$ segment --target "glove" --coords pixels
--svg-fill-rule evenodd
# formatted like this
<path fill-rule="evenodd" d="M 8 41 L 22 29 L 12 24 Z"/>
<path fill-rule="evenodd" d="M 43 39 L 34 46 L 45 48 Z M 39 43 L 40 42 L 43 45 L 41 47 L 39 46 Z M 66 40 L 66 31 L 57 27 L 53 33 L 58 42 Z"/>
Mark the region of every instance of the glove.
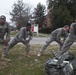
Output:
<path fill-rule="evenodd" d="M 26 42 L 30 41 L 29 40 L 28 36 L 26 39 Z"/>
<path fill-rule="evenodd" d="M 6 46 L 8 45 L 8 41 L 6 40 L 5 39 L 2 43 Z"/>
<path fill-rule="evenodd" d="M 27 36 L 26 40 L 28 41 L 29 39 Z"/>

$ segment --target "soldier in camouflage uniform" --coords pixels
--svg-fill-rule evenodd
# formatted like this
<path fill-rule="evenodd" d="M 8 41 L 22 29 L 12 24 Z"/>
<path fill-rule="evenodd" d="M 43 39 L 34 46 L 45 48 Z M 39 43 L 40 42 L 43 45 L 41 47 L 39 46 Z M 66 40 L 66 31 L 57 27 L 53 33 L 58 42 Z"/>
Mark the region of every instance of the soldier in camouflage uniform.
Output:
<path fill-rule="evenodd" d="M 10 40 L 10 27 L 8 23 L 6 21 L 6 17 L 3 15 L 1 15 L 0 18 L 0 44 L 1 44 L 3 48 L 2 57 L 3 60 L 10 60 L 8 59 L 7 58 L 7 48 L 8 50 L 7 46 L 8 48 L 8 43 Z"/>
<path fill-rule="evenodd" d="M 48 46 L 50 46 L 48 45 L 54 41 L 56 41 L 60 46 L 60 50 L 66 37 L 68 33 L 69 27 L 68 25 L 63 26 L 65 27 L 59 28 L 57 29 L 52 32 L 48 38 L 46 42 L 42 47 L 39 52 L 37 56 L 40 56 L 47 47 Z M 61 38 L 62 37 L 65 39 L 61 40 Z"/>
<path fill-rule="evenodd" d="M 29 22 L 26 27 L 22 27 L 18 33 L 16 35 L 13 40 L 9 43 L 8 50 L 9 50 L 17 44 L 17 43 L 22 42 L 26 47 L 26 56 L 29 57 L 30 44 L 29 43 L 32 38 L 32 34 L 33 36 L 31 29 L 31 24 Z"/>
<path fill-rule="evenodd" d="M 76 20 L 75 18 L 75 22 L 70 25 L 70 27 L 69 34 L 64 43 L 61 49 L 60 54 L 60 55 L 64 54 L 75 41 L 76 39 Z"/>

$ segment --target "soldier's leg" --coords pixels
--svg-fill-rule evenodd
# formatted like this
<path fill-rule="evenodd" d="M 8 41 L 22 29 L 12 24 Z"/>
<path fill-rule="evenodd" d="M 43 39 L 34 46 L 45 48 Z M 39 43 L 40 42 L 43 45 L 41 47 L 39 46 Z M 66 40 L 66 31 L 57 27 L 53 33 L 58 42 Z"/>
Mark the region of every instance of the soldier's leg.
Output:
<path fill-rule="evenodd" d="M 5 46 L 3 46 L 3 54 L 2 52 L 3 56 L 7 57 L 8 56 L 8 52 L 12 47 L 18 43 L 19 42 L 13 39 L 8 45 L 7 47 Z"/>
<path fill-rule="evenodd" d="M 4 44 L 2 45 L 3 49 L 2 52 L 3 50 L 2 55 L 2 56 L 1 60 L 5 61 L 9 61 L 11 60 L 7 58 L 8 54 L 7 52 L 8 50 L 8 46 L 5 46 Z"/>
<path fill-rule="evenodd" d="M 5 46 L 3 43 L 2 47 L 3 46 L 2 59 L 2 60 L 9 61 L 11 60 L 9 59 L 8 58 L 8 53 L 9 49 L 11 49 L 14 45 L 18 43 L 17 41 L 13 40 L 12 40 L 8 46 Z"/>
<path fill-rule="evenodd" d="M 64 54 L 70 47 L 74 42 L 74 39 L 69 37 L 67 37 L 63 45 L 59 54 L 60 55 Z"/>
<path fill-rule="evenodd" d="M 56 41 L 59 45 L 60 47 L 59 49 L 60 51 L 63 45 L 62 43 L 56 40 Z"/>
<path fill-rule="evenodd" d="M 29 57 L 30 55 L 29 54 L 30 48 L 30 44 L 28 42 L 26 45 L 26 56 Z"/>
<path fill-rule="evenodd" d="M 45 43 L 40 50 L 37 56 L 40 56 L 44 51 L 50 44 L 53 40 L 54 41 L 55 40 L 51 37 L 49 37 Z"/>
<path fill-rule="evenodd" d="M 18 43 L 18 40 L 17 42 L 14 38 L 13 41 L 12 39 L 8 46 L 8 51 Z"/>
<path fill-rule="evenodd" d="M 26 50 L 25 48 L 26 52 L 26 56 L 29 57 L 30 46 L 29 42 L 25 43 L 27 42 L 22 42 L 26 47 L 25 46 Z"/>
<path fill-rule="evenodd" d="M 7 58 L 8 54 L 7 52 L 8 50 L 8 46 L 5 46 L 3 43 L 2 45 L 2 49 L 3 47 L 2 52 L 2 57 L 3 57 Z"/>

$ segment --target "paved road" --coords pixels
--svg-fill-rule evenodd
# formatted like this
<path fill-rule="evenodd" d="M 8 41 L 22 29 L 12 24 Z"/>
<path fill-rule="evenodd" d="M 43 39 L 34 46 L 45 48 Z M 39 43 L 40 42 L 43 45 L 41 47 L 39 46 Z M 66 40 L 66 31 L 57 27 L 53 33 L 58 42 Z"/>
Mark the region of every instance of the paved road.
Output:
<path fill-rule="evenodd" d="M 30 42 L 30 44 L 44 44 L 46 42 L 47 38 L 45 37 L 33 37 L 33 38 Z M 55 41 L 50 44 L 57 44 Z M 10 38 L 13 39 L 13 37 Z M 20 43 L 19 42 L 19 44 L 20 44 Z"/>
<path fill-rule="evenodd" d="M 35 37 L 37 38 L 34 37 L 30 42 L 30 44 L 44 44 L 47 39 L 48 38 L 44 38 L 43 36 L 43 38 L 37 37 L 39 38 Z"/>
<path fill-rule="evenodd" d="M 33 38 L 30 42 L 30 44 L 45 44 L 45 43 L 47 39 L 47 37 L 33 37 Z M 53 41 L 55 42 L 50 43 L 53 44 L 57 44 L 57 42 Z M 11 37 L 11 41 L 13 38 L 14 37 Z M 73 43 L 76 45 L 76 42 Z M 19 44 L 21 44 L 20 42 Z"/>
<path fill-rule="evenodd" d="M 30 42 L 30 44 L 45 44 L 45 43 L 47 39 L 48 38 L 43 37 L 39 37 L 35 38 L 35 36 Z M 53 44 L 58 44 L 55 42 L 55 41 L 51 43 Z"/>

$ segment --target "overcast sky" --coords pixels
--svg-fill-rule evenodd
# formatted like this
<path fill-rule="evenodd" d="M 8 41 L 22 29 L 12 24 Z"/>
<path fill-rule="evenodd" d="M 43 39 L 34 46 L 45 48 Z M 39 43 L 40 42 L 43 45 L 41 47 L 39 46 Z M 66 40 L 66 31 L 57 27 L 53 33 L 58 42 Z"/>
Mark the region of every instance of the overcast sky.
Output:
<path fill-rule="evenodd" d="M 12 9 L 13 4 L 18 1 L 16 0 L 0 0 L 0 15 L 5 15 L 7 17 L 7 21 L 11 21 L 9 20 L 10 16 L 9 13 Z M 46 5 L 46 0 L 23 0 L 24 3 L 26 3 L 30 4 L 33 8 L 37 6 L 36 5 L 40 2 L 42 3 L 40 4 Z"/>

